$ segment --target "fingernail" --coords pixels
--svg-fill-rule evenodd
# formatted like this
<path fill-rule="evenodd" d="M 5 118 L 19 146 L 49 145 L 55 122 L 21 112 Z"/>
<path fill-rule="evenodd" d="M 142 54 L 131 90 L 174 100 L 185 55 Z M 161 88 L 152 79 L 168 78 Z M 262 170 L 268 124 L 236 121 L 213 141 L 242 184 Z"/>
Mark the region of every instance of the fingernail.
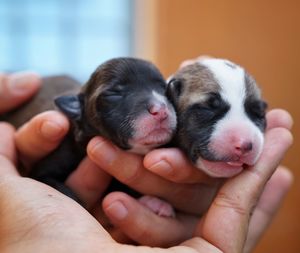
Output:
<path fill-rule="evenodd" d="M 165 174 L 164 175 L 168 174 L 172 172 L 172 168 L 170 164 L 166 161 L 164 160 L 162 160 L 158 162 L 148 168 L 151 171 L 157 172 L 161 174 Z"/>
<path fill-rule="evenodd" d="M 48 139 L 55 140 L 61 138 L 64 133 L 64 128 L 60 125 L 54 122 L 50 121 L 45 121 L 41 126 L 40 130 L 43 136 Z"/>
<path fill-rule="evenodd" d="M 33 76 L 28 76 L 24 74 L 20 75 L 14 75 L 8 78 L 8 88 L 11 93 L 17 95 L 27 93 L 37 86 L 37 83 L 34 76 L 34 79 L 32 78 Z"/>
<path fill-rule="evenodd" d="M 97 164 L 108 165 L 112 164 L 114 160 L 115 162 L 116 156 L 116 148 L 110 143 L 105 139 L 101 137 L 96 137 L 89 143 L 88 152 L 91 156 L 92 160 L 94 160 Z"/>
<path fill-rule="evenodd" d="M 111 218 L 119 220 L 123 220 L 128 214 L 128 210 L 121 201 L 116 201 L 114 202 L 106 208 L 106 212 Z"/>

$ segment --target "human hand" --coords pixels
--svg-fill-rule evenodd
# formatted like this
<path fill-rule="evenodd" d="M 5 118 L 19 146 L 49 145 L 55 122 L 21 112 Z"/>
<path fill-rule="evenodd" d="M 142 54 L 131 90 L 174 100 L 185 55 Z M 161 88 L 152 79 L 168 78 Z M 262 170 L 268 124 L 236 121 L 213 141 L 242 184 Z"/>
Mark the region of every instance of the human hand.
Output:
<path fill-rule="evenodd" d="M 145 185 L 145 192 L 152 192 L 152 188 L 158 187 L 156 191 L 158 195 L 164 197 L 180 210 L 195 214 L 201 214 L 206 210 L 219 186 L 219 183 L 209 179 L 202 173 L 194 168 L 180 151 L 176 149 L 167 149 L 165 150 L 157 150 L 147 155 L 144 162 L 147 168 L 151 170 L 154 174 L 157 174 L 168 180 L 159 180 L 150 173 L 144 175 L 140 181 L 141 185 Z M 56 112 L 47 112 L 23 127 L 18 133 L 16 139 L 24 162 L 29 166 L 47 154 L 59 145 L 60 141 L 68 130 L 68 122 L 63 116 Z M 177 241 L 181 241 L 190 236 L 194 228 L 196 220 L 193 215 L 183 216 L 179 214 L 178 217 L 181 223 L 174 223 L 175 233 L 163 233 L 167 236 L 156 236 L 161 231 L 156 228 L 162 226 L 154 226 L 150 218 L 147 222 L 139 223 L 137 217 L 132 218 L 123 223 L 123 227 L 130 228 L 134 226 L 125 226 L 124 224 L 135 223 L 136 230 L 126 232 L 130 237 L 139 242 L 154 245 L 169 245 Z M 109 176 L 105 173 L 97 168 L 89 159 L 85 159 L 79 167 L 67 181 L 67 184 L 83 199 L 90 211 L 97 201 L 105 189 L 110 180 Z M 15 74 L 1 79 L 4 87 L 15 79 L 26 87 L 26 85 L 32 86 L 31 92 L 39 86 L 39 78 L 35 74 Z M 276 118 L 274 115 L 275 123 L 273 127 L 280 126 L 288 128 L 291 126 L 291 120 L 288 114 L 281 112 L 280 118 L 282 122 L 276 122 Z M 145 241 L 144 237 L 138 236 L 144 231 L 148 231 L 148 233 L 153 235 L 150 240 Z M 118 197 L 118 193 L 107 197 L 105 203 L 109 206 L 110 201 Z M 113 229 L 112 233 L 122 237 L 119 229 Z M 94 211 L 100 220 L 100 211 L 96 208 Z M 283 188 L 280 199 L 278 196 L 278 202 L 282 199 L 285 192 Z M 139 208 L 142 214 L 147 213 L 147 209 Z M 192 183 L 203 182 L 200 184 L 191 186 Z M 22 100 L 17 100 L 13 103 L 17 104 Z M 113 214 L 110 213 L 110 217 L 114 220 Z M 276 181 L 285 180 L 280 177 Z M 177 184 L 170 184 L 169 181 L 172 181 Z M 149 178 L 153 180 L 148 184 Z M 128 160 L 127 153 L 124 157 Z M 274 177 L 278 174 L 283 174 L 279 171 Z M 126 200 L 127 195 L 123 195 Z M 118 225 L 118 221 L 113 222 Z"/>
<path fill-rule="evenodd" d="M 0 74 L 0 114 L 7 112 L 15 108 L 26 101 L 36 93 L 40 87 L 41 81 L 40 77 L 36 74 L 32 72 L 21 72 L 9 75 L 5 74 Z"/>
<path fill-rule="evenodd" d="M 261 228 L 262 224 L 258 223 L 257 215 L 251 214 L 260 196 L 267 198 L 266 190 L 262 193 L 266 183 L 273 173 L 287 149 L 293 141 L 289 131 L 284 128 L 272 128 L 267 133 L 263 154 L 258 162 L 254 167 L 244 171 L 239 175 L 229 180 L 221 187 L 212 204 L 204 217 L 197 221 L 194 237 L 189 240 L 168 249 L 142 247 L 117 244 L 91 215 L 75 202 L 46 185 L 27 178 L 23 178 L 19 176 L 13 163 L 16 158 L 14 143 L 14 130 L 6 124 L 0 124 L 0 134 L 3 138 L 0 143 L 0 207 L 1 211 L 0 224 L 0 231 L 2 235 L 1 252 L 45 252 L 49 251 L 66 252 L 78 251 L 103 252 L 179 252 L 242 252 L 247 236 L 252 235 L 253 239 L 259 233 L 257 227 Z M 126 201 L 117 199 L 115 204 L 119 202 L 127 208 L 128 212 L 125 218 L 133 214 L 133 210 L 129 209 Z M 277 177 L 277 184 L 279 178 L 286 178 L 285 182 L 290 182 L 290 174 L 283 173 Z M 136 209 L 137 215 L 140 216 L 140 209 Z M 258 224 L 254 230 L 252 224 Z M 275 203 L 274 198 L 270 203 Z M 278 196 L 279 191 L 274 193 Z"/>
<path fill-rule="evenodd" d="M 181 241 L 189 236 L 193 233 L 196 222 L 196 218 L 192 214 L 202 214 L 211 203 L 213 197 L 221 185 L 211 180 L 205 183 L 205 178 L 201 172 L 193 167 L 185 157 L 183 153 L 176 149 L 165 149 L 155 150 L 146 155 L 144 163 L 149 170 L 147 171 L 144 166 L 141 158 L 132 154 L 130 155 L 114 146 L 102 138 L 96 137 L 90 144 L 88 148 L 90 158 L 100 167 L 124 183 L 144 194 L 159 196 L 176 206 L 177 210 L 177 219 L 167 219 L 157 216 L 124 193 L 112 193 L 107 196 L 104 201 L 104 210 L 114 224 L 134 240 L 147 245 L 171 245 L 175 242 Z M 291 176 L 284 168 L 280 167 L 268 183 L 268 187 L 264 190 L 263 201 L 260 201 L 254 212 L 254 216 L 261 221 L 257 223 L 255 218 L 254 223 L 253 230 L 260 231 L 260 236 L 273 216 L 279 208 L 280 204 L 291 184 Z M 266 143 L 268 140 L 268 133 L 278 128 L 290 129 L 292 125 L 292 120 L 290 116 L 286 111 L 280 110 L 272 110 L 267 115 L 267 120 L 268 124 L 266 138 Z M 119 219 L 118 214 L 122 208 L 112 204 L 117 201 L 121 201 L 129 211 L 127 218 Z M 257 243 L 259 236 L 252 237 L 248 240 L 247 247 L 251 248 Z M 167 162 L 168 172 L 163 167 Z M 274 193 L 274 198 L 268 197 Z M 153 172 L 160 175 L 158 178 Z M 100 154 L 106 154 L 105 157 Z"/>
<path fill-rule="evenodd" d="M 111 165 L 110 161 L 104 164 L 101 160 L 102 155 L 95 157 L 97 163 L 109 172 L 113 171 L 119 179 L 145 194 L 164 196 L 171 204 L 176 203 L 179 211 L 186 210 L 177 214 L 177 219 L 167 219 L 157 216 L 139 203 L 122 193 L 112 193 L 105 197 L 104 208 L 106 213 L 117 228 L 109 228 L 109 232 L 119 241 L 128 242 L 127 236 L 137 243 L 149 245 L 159 245 L 166 246 L 175 244 L 191 237 L 197 223 L 196 212 L 203 213 L 210 204 L 215 193 L 219 186 L 213 182 L 208 183 L 204 181 L 206 177 L 193 167 L 179 150 L 173 149 L 165 149 L 160 152 L 154 151 L 146 156 L 148 166 L 152 167 L 150 162 L 157 163 L 159 159 L 168 161 L 173 172 L 164 174 L 164 169 L 160 170 L 160 166 L 155 166 L 153 171 L 161 176 L 154 175 L 144 168 L 142 158 L 138 156 L 122 151 L 103 140 L 105 145 L 98 152 L 108 157 L 112 149 L 115 160 Z M 57 112 L 46 112 L 36 117 L 19 129 L 16 135 L 17 146 L 25 162 L 30 165 L 44 156 L 57 147 L 70 126 L 64 116 Z M 78 168 L 69 178 L 66 183 L 78 194 L 86 205 L 88 210 L 104 225 L 103 214 L 99 200 L 111 179 L 108 175 L 87 158 L 80 164 Z M 280 169 L 270 181 L 268 195 L 272 192 L 277 192 L 272 199 L 268 198 L 257 207 L 257 213 L 265 213 L 260 210 L 268 208 L 268 215 L 264 214 L 264 228 L 259 230 L 261 234 L 276 211 L 290 184 L 290 180 L 286 179 L 285 173 Z M 290 128 L 292 124 L 289 114 L 281 110 L 275 110 L 268 113 L 268 129 L 279 127 Z M 116 217 L 116 207 L 113 203 L 121 199 L 128 208 L 128 216 L 121 220 Z M 136 182 L 140 182 L 140 186 L 135 186 L 134 180 L 130 183 L 128 179 L 135 178 Z M 134 174 L 123 174 L 127 171 Z M 197 180 L 204 183 L 196 184 Z M 281 183 L 283 187 L 278 187 Z M 254 229 L 259 228 L 254 225 Z M 122 166 L 123 170 L 118 169 Z M 256 241 L 260 238 L 257 236 Z"/>
<path fill-rule="evenodd" d="M 17 130 L 15 141 L 20 155 L 19 159 L 29 168 L 36 162 L 48 154 L 59 145 L 62 138 L 67 132 L 69 128 L 69 123 L 63 115 L 57 112 L 49 111 L 38 115 Z M 76 192 L 89 211 L 104 225 L 103 214 L 100 200 L 110 181 L 110 177 L 102 170 L 93 163 L 90 159 L 86 158 L 70 176 L 65 183 Z M 175 228 L 181 230 L 180 235 L 184 235 L 184 238 L 191 237 L 193 229 L 189 226 L 187 228 L 176 222 Z M 128 242 L 128 240 L 120 230 L 112 228 L 108 231 L 110 231 L 118 241 L 124 241 Z M 173 238 L 172 233 L 166 238 L 161 237 L 164 243 L 157 243 L 160 244 L 168 245 L 183 239 L 177 237 Z M 151 226 L 150 220 L 139 225 L 139 224 L 134 225 L 138 231 L 143 231 L 145 224 L 147 227 Z M 192 216 L 187 216 L 183 219 L 189 224 L 195 224 L 196 217 Z M 121 156 L 127 161 L 132 158 L 132 154 L 125 152 Z M 147 209 L 143 209 L 139 212 L 143 215 L 148 214 L 149 210 Z M 142 162 L 142 157 L 138 156 L 134 156 L 137 160 Z M 164 184 L 169 184 L 168 180 L 162 180 L 166 183 L 160 183 L 162 188 Z M 142 179 L 145 183 L 149 179 L 148 175 Z M 152 239 L 151 243 L 155 244 L 156 236 Z M 137 242 L 141 239 L 138 238 L 134 238 Z"/>

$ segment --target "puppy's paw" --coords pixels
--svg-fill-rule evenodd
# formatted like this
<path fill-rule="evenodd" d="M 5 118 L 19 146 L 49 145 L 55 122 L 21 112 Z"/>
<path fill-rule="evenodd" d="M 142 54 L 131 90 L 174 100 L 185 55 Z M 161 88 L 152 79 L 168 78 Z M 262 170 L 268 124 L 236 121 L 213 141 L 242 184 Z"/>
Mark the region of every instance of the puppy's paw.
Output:
<path fill-rule="evenodd" d="M 139 201 L 140 203 L 147 207 L 159 216 L 170 217 L 174 218 L 175 216 L 175 212 L 172 206 L 172 205 L 165 201 L 153 196 L 147 195 L 145 195 L 141 197 L 140 196 Z"/>

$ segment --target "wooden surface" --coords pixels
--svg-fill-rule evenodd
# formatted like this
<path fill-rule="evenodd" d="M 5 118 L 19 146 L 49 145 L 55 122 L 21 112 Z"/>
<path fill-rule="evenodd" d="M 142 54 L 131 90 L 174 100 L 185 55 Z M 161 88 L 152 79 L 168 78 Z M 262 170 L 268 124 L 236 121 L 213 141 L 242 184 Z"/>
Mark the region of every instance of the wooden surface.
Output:
<path fill-rule="evenodd" d="M 300 149 L 299 137 L 300 129 L 298 123 L 300 119 L 300 11 L 300 1 L 295 0 L 265 1 L 253 0 L 243 1 L 237 0 L 233 1 L 197 0 L 162 0 L 157 3 L 157 23 L 155 41 L 157 51 L 155 55 L 155 62 L 163 72 L 167 76 L 177 69 L 179 63 L 185 59 L 195 57 L 203 54 L 227 58 L 244 66 L 249 72 L 255 76 L 262 88 L 265 99 L 268 101 L 270 108 L 278 107 L 287 109 L 293 115 L 295 122 L 293 131 L 295 136 L 295 143 L 285 159 L 284 163 L 294 172 L 295 180 L 293 187 L 284 203 L 280 212 L 257 248 L 256 253 L 268 252 L 277 253 L 287 252 L 292 253 L 300 252 L 300 185 L 299 181 Z"/>

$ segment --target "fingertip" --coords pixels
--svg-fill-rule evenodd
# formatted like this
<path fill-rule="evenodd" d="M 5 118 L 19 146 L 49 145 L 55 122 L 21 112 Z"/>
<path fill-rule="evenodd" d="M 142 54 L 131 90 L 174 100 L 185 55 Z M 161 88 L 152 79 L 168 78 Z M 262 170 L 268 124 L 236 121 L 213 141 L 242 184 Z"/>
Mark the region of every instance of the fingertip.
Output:
<path fill-rule="evenodd" d="M 272 110 L 268 112 L 266 116 L 267 118 L 267 129 L 269 129 L 277 127 L 282 127 L 290 130 L 292 128 L 293 124 L 293 119 L 290 113 L 287 111 L 283 109 L 272 109 Z"/>
<path fill-rule="evenodd" d="M 273 175 L 273 180 L 276 180 L 281 186 L 283 188 L 287 190 L 290 188 L 294 181 L 294 176 L 291 170 L 286 167 L 281 165 L 282 166 L 279 166 Z"/>
<path fill-rule="evenodd" d="M 90 140 L 87 146 L 87 153 L 91 160 L 101 167 L 102 168 L 106 168 L 107 166 L 112 164 L 116 159 L 117 158 L 118 148 L 111 143 L 111 142 L 100 136 L 96 136 Z"/>
<path fill-rule="evenodd" d="M 268 147 L 273 149 L 272 145 L 275 144 L 276 144 L 278 148 L 282 148 L 286 150 L 293 144 L 294 138 L 292 134 L 288 129 L 280 127 L 275 127 L 277 128 L 270 129 L 266 134 L 266 142 L 270 143 L 274 143 Z"/>
<path fill-rule="evenodd" d="M 207 55 L 202 55 L 200 56 L 199 56 L 193 59 L 188 59 L 183 61 L 180 65 L 179 69 L 195 63 L 198 61 L 203 61 L 201 60 L 210 59 L 214 57 Z"/>
<path fill-rule="evenodd" d="M 112 223 L 116 223 L 116 221 L 123 221 L 128 215 L 128 210 L 127 208 L 122 201 L 114 201 L 114 202 L 110 204 L 105 208 L 105 212 L 108 217 L 114 222 Z"/>
<path fill-rule="evenodd" d="M 3 129 L 5 130 L 3 131 L 15 132 L 15 130 L 16 130 L 14 126 L 6 122 L 0 122 L 0 128 Z"/>
<path fill-rule="evenodd" d="M 170 163 L 169 163 L 165 160 L 161 160 L 157 162 L 152 164 L 147 167 L 147 163 L 146 162 L 145 168 L 146 168 L 150 171 L 165 178 L 171 178 L 171 177 L 174 172 L 173 168 L 171 167 Z"/>
<path fill-rule="evenodd" d="M 24 72 L 20 72 L 12 74 L 7 77 L 7 87 L 11 94 L 17 96 L 22 96 L 26 94 L 31 94 L 39 89 L 41 84 L 41 79 L 39 75 L 35 72 L 29 71 L 22 71 Z"/>
<path fill-rule="evenodd" d="M 282 143 L 286 145 L 287 148 L 291 147 L 293 145 L 294 139 L 293 135 L 289 130 L 285 129 L 279 129 L 282 130 L 281 133 Z"/>
<path fill-rule="evenodd" d="M 27 141 L 41 143 L 46 141 L 48 143 L 59 142 L 67 133 L 69 129 L 70 125 L 68 120 L 62 113 L 55 111 L 46 111 L 39 114 L 34 117 L 28 122 L 19 128 L 16 134 L 17 138 L 16 139 L 21 141 L 25 140 Z"/>
<path fill-rule="evenodd" d="M 107 195 L 103 201 L 102 205 L 105 213 L 113 224 L 117 227 L 127 236 L 134 241 L 143 245 L 167 247 L 177 244 L 192 236 L 192 232 L 196 223 L 194 219 L 181 216 L 177 219 L 168 217 L 163 217 L 156 214 L 148 208 L 135 199 L 124 193 L 120 192 L 115 192 Z"/>
<path fill-rule="evenodd" d="M 47 111 L 38 115 L 33 118 L 28 122 L 19 128 L 15 135 L 16 145 L 19 151 L 24 163 L 28 166 L 48 154 L 56 148 L 67 133 L 69 129 L 69 122 L 61 113 L 54 111 Z"/>
<path fill-rule="evenodd" d="M 179 67 L 179 69 L 183 68 L 196 62 L 196 60 L 192 59 L 188 60 L 186 60 L 181 63 Z"/>
<path fill-rule="evenodd" d="M 4 113 L 18 106 L 27 100 L 32 96 L 38 91 L 40 87 L 41 81 L 40 77 L 35 73 L 31 72 L 19 72 L 11 75 L 5 74 L 0 74 L 0 113 Z"/>
<path fill-rule="evenodd" d="M 208 176 L 203 172 L 194 166 L 191 161 L 187 158 L 183 152 L 177 148 L 160 148 L 162 149 L 157 149 L 150 152 L 146 155 L 143 162 L 145 167 L 150 171 L 170 181 L 177 183 L 190 183 L 209 182 L 210 180 Z"/>
<path fill-rule="evenodd" d="M 111 220 L 113 223 L 120 222 L 126 218 L 128 214 L 128 208 L 126 205 L 130 204 L 130 201 L 126 201 L 126 199 L 130 198 L 129 196 L 124 193 L 120 192 L 112 192 L 105 196 L 102 202 L 102 206 L 105 213 Z"/>
<path fill-rule="evenodd" d="M 52 111 L 47 111 L 40 114 L 34 118 L 32 120 L 32 125 L 36 125 L 36 129 L 37 133 L 41 135 L 42 137 L 51 142 L 60 140 L 61 138 L 65 136 L 69 129 L 69 122 L 67 118 L 62 114 L 60 112 Z"/>

